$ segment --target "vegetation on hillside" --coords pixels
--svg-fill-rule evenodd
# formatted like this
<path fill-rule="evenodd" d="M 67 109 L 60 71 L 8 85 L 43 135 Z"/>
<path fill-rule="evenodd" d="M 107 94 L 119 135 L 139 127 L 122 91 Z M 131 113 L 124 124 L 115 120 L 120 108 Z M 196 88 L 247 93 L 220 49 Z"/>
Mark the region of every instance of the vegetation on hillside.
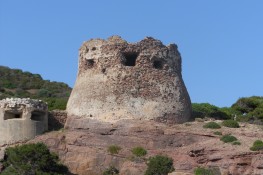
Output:
<path fill-rule="evenodd" d="M 221 127 L 218 123 L 214 122 L 210 122 L 206 123 L 204 126 L 203 124 L 203 128 L 217 129 L 220 129 Z"/>
<path fill-rule="evenodd" d="M 237 141 L 237 138 L 236 137 L 231 135 L 232 134 L 228 134 L 224 135 L 219 139 L 225 143 L 229 143 L 232 142 Z"/>
<path fill-rule="evenodd" d="M 51 82 L 48 80 L 43 80 L 40 74 L 33 74 L 29 72 L 18 69 L 11 69 L 7 67 L 0 66 L 0 100 L 8 97 L 31 98 L 36 99 L 40 99 L 48 103 L 49 110 L 58 109 L 65 109 L 71 90 L 71 89 L 67 84 L 58 82 Z M 214 105 L 207 103 L 192 103 L 193 118 L 202 118 L 211 117 L 211 118 L 224 120 L 231 119 L 236 119 L 237 121 L 248 122 L 258 124 L 263 124 L 263 97 L 257 96 L 250 97 L 244 97 L 239 99 L 230 107 L 220 108 Z"/>
<path fill-rule="evenodd" d="M 192 103 L 192 107 L 193 115 L 195 118 L 202 118 L 209 117 L 217 119 L 229 119 L 230 117 L 230 116 L 218 107 L 210 104 L 208 103 Z"/>
<path fill-rule="evenodd" d="M 57 155 L 53 153 L 50 153 L 50 152 L 46 146 L 42 143 L 38 143 L 34 144 L 27 144 L 19 146 L 14 147 L 10 147 L 5 150 L 5 156 L 3 161 L 2 161 L 4 168 L 3 172 L 0 174 L 5 175 L 27 175 L 31 174 L 52 175 L 63 175 L 68 173 L 68 168 L 65 166 L 59 163 L 59 160 Z"/>
<path fill-rule="evenodd" d="M 138 157 L 142 157 L 146 155 L 147 153 L 147 151 L 142 147 L 134 147 L 132 150 L 133 155 L 137 156 Z"/>
<path fill-rule="evenodd" d="M 263 150 L 263 141 L 259 140 L 256 140 L 253 144 L 253 145 L 250 149 L 250 150 L 255 151 L 259 151 Z"/>
<path fill-rule="evenodd" d="M 173 160 L 172 158 L 165 156 L 159 155 L 157 155 L 153 157 L 150 157 L 147 163 L 147 169 L 145 173 L 145 175 L 166 175 L 174 171 Z"/>
<path fill-rule="evenodd" d="M 251 97 L 244 97 L 239 99 L 230 107 L 219 108 L 219 107 L 212 105 L 208 103 L 194 103 L 192 104 L 193 116 L 195 118 L 203 118 L 207 117 L 224 120 L 228 119 L 232 119 L 243 122 L 247 122 L 257 124 L 263 124 L 263 97 L 257 96 L 253 96 Z"/>
<path fill-rule="evenodd" d="M 222 122 L 222 125 L 226 127 L 233 128 L 239 128 L 240 127 L 238 122 L 234 120 L 226 120 Z"/>
<path fill-rule="evenodd" d="M 49 110 L 58 109 L 65 109 L 67 101 L 71 92 L 71 88 L 67 84 L 59 82 L 51 82 L 48 80 L 43 80 L 40 74 L 33 74 L 29 72 L 18 69 L 11 69 L 7 67 L 0 66 L 0 100 L 6 98 L 14 97 L 23 98 L 27 98 L 40 99 L 48 103 Z"/>

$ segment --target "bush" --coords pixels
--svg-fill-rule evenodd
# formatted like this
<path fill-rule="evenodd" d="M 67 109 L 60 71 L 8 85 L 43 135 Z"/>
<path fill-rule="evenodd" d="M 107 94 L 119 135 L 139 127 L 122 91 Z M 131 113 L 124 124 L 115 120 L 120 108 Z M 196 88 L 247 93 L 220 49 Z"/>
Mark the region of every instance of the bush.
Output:
<path fill-rule="evenodd" d="M 17 174 L 18 175 L 36 174 L 47 175 L 47 174 L 54 175 L 60 175 L 68 173 L 68 171 L 67 167 L 59 163 L 59 161 L 58 156 L 53 153 L 50 153 L 50 152 L 46 146 L 42 143 L 37 143 L 35 144 L 28 144 L 20 146 L 12 147 L 7 148 L 5 151 L 5 156 L 3 161 L 2 162 L 4 167 L 4 171 L 1 173 L 4 175 L 12 174 L 13 175 Z"/>
<path fill-rule="evenodd" d="M 247 97 L 238 99 L 237 102 L 232 105 L 232 108 L 236 110 L 237 111 L 241 112 L 243 114 L 251 112 L 256 109 L 259 105 L 263 103 L 263 97 L 255 96 L 251 96 L 253 97 Z"/>
<path fill-rule="evenodd" d="M 256 140 L 253 144 L 253 146 L 249 149 L 253 151 L 258 151 L 263 150 L 263 141 L 259 140 Z"/>
<path fill-rule="evenodd" d="M 218 123 L 214 122 L 209 122 L 204 125 L 203 126 L 204 128 L 217 129 L 221 128 L 221 127 Z"/>
<path fill-rule="evenodd" d="M 115 166 L 111 166 L 103 172 L 103 175 L 118 175 L 119 174 L 119 170 L 114 167 Z"/>
<path fill-rule="evenodd" d="M 222 122 L 222 125 L 226 127 L 233 128 L 239 128 L 240 127 L 237 121 L 231 120 L 226 120 Z"/>
<path fill-rule="evenodd" d="M 144 156 L 148 153 L 147 152 L 144 148 L 140 147 L 136 147 L 132 149 L 132 152 L 135 156 L 140 157 Z"/>
<path fill-rule="evenodd" d="M 213 171 L 212 170 L 200 167 L 196 168 L 194 171 L 195 175 L 214 175 Z"/>
<path fill-rule="evenodd" d="M 222 132 L 216 131 L 213 133 L 216 135 L 222 135 Z"/>
<path fill-rule="evenodd" d="M 235 141 L 231 144 L 234 145 L 240 145 L 242 144 L 238 141 Z"/>
<path fill-rule="evenodd" d="M 222 136 L 220 140 L 224 142 L 225 143 L 227 143 L 237 141 L 237 138 L 231 135 L 225 135 L 223 136 Z"/>
<path fill-rule="evenodd" d="M 67 103 L 67 99 L 55 98 L 47 98 L 43 100 L 48 103 L 48 107 L 49 111 L 57 109 L 61 110 L 65 110 L 66 108 Z"/>
<path fill-rule="evenodd" d="M 218 107 L 210 104 L 208 103 L 192 103 L 192 113 L 194 118 L 202 118 L 209 117 L 217 119 L 228 119 L 231 117 L 226 114 L 228 113 L 226 113 Z"/>
<path fill-rule="evenodd" d="M 107 151 L 112 154 L 118 154 L 121 149 L 122 148 L 116 145 L 112 145 L 110 146 L 109 146 Z"/>
<path fill-rule="evenodd" d="M 147 165 L 148 166 L 146 171 L 145 174 L 146 175 L 166 175 L 171 172 L 174 171 L 173 162 L 173 160 L 167 156 L 157 155 L 158 156 L 150 157 L 148 162 Z"/>
<path fill-rule="evenodd" d="M 263 120 L 263 97 L 257 96 L 253 96 L 251 97 L 247 97 L 238 99 L 236 103 L 233 104 L 231 108 L 238 112 L 239 113 L 238 118 L 239 120 L 247 122 L 248 121 L 253 123 L 255 120 L 257 124 L 262 124 Z"/>

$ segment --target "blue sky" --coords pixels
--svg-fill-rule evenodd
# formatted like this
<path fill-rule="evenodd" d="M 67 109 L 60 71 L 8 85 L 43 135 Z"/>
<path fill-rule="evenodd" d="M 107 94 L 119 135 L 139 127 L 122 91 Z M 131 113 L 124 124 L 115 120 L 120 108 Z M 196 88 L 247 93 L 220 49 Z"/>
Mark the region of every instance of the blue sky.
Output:
<path fill-rule="evenodd" d="M 0 65 L 41 74 L 43 78 L 53 81 L 62 81 L 73 87 L 77 75 L 78 50 L 83 42 L 92 38 L 107 38 L 112 35 L 119 35 L 130 42 L 136 42 L 148 35 L 160 40 L 165 44 L 176 43 L 182 56 L 183 62 L 183 77 L 192 101 L 200 103 L 207 102 L 222 107 L 231 105 L 240 97 L 256 95 L 262 96 L 263 85 L 262 76 L 263 54 L 263 0 L 257 0 L 197 0 L 131 0 L 98 0 L 94 1 L 82 0 L 75 1 L 71 0 L 46 0 L 42 1 L 30 0 L 0 0 Z"/>

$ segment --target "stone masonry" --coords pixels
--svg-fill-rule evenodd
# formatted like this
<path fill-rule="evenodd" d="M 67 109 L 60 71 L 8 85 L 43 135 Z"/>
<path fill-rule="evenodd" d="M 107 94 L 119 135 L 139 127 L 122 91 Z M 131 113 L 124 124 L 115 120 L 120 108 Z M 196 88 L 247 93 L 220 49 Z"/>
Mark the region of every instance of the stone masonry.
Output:
<path fill-rule="evenodd" d="M 39 100 L 35 100 L 27 98 L 8 98 L 0 101 L 0 144 L 7 144 L 17 142 L 34 138 L 37 135 L 41 134 L 48 129 L 47 104 Z"/>
<path fill-rule="evenodd" d="M 84 125 L 86 119 L 95 119 L 99 121 L 112 122 L 122 119 L 134 119 L 153 120 L 170 124 L 187 122 L 191 116 L 191 102 L 181 74 L 181 56 L 177 49 L 177 45 L 173 44 L 166 46 L 162 44 L 162 42 L 151 37 L 147 37 L 138 43 L 129 43 L 118 36 L 111 36 L 108 40 L 98 39 L 92 39 L 84 43 L 79 50 L 79 67 L 77 79 L 67 105 L 68 119 L 66 123 L 67 127 L 71 127 L 73 121 L 81 123 L 80 125 Z"/>

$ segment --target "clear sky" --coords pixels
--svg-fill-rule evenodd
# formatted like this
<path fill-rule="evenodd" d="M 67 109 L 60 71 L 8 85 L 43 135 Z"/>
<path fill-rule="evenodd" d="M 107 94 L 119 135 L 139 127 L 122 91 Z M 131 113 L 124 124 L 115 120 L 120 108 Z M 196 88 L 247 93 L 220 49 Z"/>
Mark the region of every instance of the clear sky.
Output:
<path fill-rule="evenodd" d="M 263 64 L 263 0 L 159 0 L 68 0 L 0 0 L 0 65 L 41 74 L 43 78 L 53 81 L 62 81 L 73 87 L 76 78 L 78 59 L 78 50 L 83 42 L 92 38 L 107 38 L 112 35 L 119 35 L 130 42 L 136 42 L 148 35 L 160 40 L 165 44 L 176 43 L 182 56 L 183 77 L 192 101 L 200 103 L 207 102 L 221 107 L 233 104 L 238 98 L 255 95 L 263 96 L 262 68 Z"/>

